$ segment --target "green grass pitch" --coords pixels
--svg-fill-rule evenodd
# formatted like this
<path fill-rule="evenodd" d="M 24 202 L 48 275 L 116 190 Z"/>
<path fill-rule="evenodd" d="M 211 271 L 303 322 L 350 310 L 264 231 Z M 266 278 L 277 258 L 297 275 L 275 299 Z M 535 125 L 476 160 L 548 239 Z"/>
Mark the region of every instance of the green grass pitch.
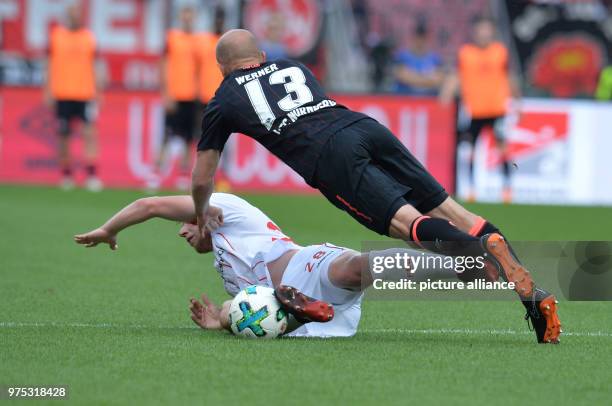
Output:
<path fill-rule="evenodd" d="M 106 191 L 98 195 L 81 191 L 65 192 L 47 188 L 0 186 L 0 385 L 70 385 L 70 401 L 80 404 L 295 404 L 467 404 L 526 404 L 549 405 L 572 404 L 608 404 L 612 395 L 612 304 L 599 302 L 562 302 L 560 312 L 566 335 L 559 346 L 537 345 L 524 320 L 520 303 L 492 302 L 393 302 L 365 301 L 359 333 L 352 339 L 290 339 L 267 341 L 242 340 L 221 332 L 205 332 L 193 326 L 188 315 L 188 299 L 206 290 L 217 302 L 226 298 L 210 255 L 197 255 L 177 236 L 179 225 L 159 220 L 132 228 L 119 236 L 119 251 L 111 252 L 106 246 L 87 250 L 72 243 L 72 235 L 100 225 L 110 214 L 143 194 L 131 191 Z M 512 239 L 532 240 L 611 239 L 612 208 L 584 208 L 475 205 L 469 207 L 494 221 Z M 380 239 L 317 196 L 247 196 L 249 200 L 269 214 L 296 242 L 304 244 L 328 241 L 359 249 L 362 240 Z"/>

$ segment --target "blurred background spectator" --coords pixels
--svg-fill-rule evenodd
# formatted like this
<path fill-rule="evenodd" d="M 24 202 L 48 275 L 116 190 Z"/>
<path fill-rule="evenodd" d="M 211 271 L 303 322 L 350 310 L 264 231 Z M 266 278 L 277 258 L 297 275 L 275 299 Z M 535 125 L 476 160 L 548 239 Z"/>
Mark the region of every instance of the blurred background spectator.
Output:
<path fill-rule="evenodd" d="M 217 66 L 215 55 L 215 50 L 216 44 L 221 35 L 225 32 L 226 15 L 222 7 L 216 6 L 214 10 L 212 29 L 208 31 L 204 30 L 197 34 L 197 41 L 196 50 L 198 66 L 199 99 L 203 107 L 210 101 L 223 78 Z"/>
<path fill-rule="evenodd" d="M 195 136 L 197 101 L 197 68 L 198 64 L 197 55 L 199 46 L 194 28 L 195 10 L 191 7 L 185 7 L 180 10 L 178 20 L 178 27 L 167 30 L 165 52 L 161 59 L 161 71 L 163 76 L 161 94 L 165 111 L 164 136 L 160 150 L 157 165 L 157 171 L 168 171 L 163 168 L 168 159 L 168 148 L 173 137 L 179 138 L 183 144 L 180 150 L 180 173 L 175 185 L 180 189 L 186 189 L 191 168 L 191 145 Z M 150 186 L 154 188 L 155 182 Z"/>
<path fill-rule="evenodd" d="M 376 92 L 382 92 L 387 90 L 389 81 L 389 69 L 391 61 L 394 44 L 393 38 L 386 29 L 376 31 L 370 31 L 367 36 L 366 40 L 368 56 L 371 62 L 370 69 L 370 79 L 372 83 L 372 90 Z"/>
<path fill-rule="evenodd" d="M 74 4 L 66 8 L 64 24 L 57 25 L 52 31 L 49 42 L 47 79 L 44 89 L 44 95 L 47 106 L 54 110 L 57 121 L 57 134 L 58 158 L 61 175 L 60 185 L 64 189 L 74 188 L 73 171 L 73 163 L 70 152 L 70 137 L 76 130 L 74 126 L 75 121 L 80 122 L 85 143 L 84 154 L 85 160 L 86 186 L 89 190 L 98 191 L 102 189 L 102 183 L 97 176 L 97 168 L 96 161 L 98 153 L 93 108 L 92 103 L 97 96 L 100 102 L 101 89 L 97 89 L 100 79 L 96 72 L 96 41 L 92 32 L 83 26 L 83 11 L 78 5 Z"/>
<path fill-rule="evenodd" d="M 462 104 L 470 119 L 469 124 L 464 134 L 471 146 L 472 151 L 469 161 L 469 174 L 470 184 L 468 194 L 468 201 L 475 201 L 476 197 L 473 185 L 474 181 L 474 155 L 476 141 L 484 129 L 489 129 L 493 131 L 494 137 L 501 159 L 501 165 L 503 177 L 502 200 L 507 203 L 511 201 L 510 165 L 506 139 L 508 134 L 507 118 L 511 97 L 520 98 L 520 91 L 516 80 L 509 70 L 510 63 L 508 50 L 496 37 L 496 24 L 490 17 L 476 17 L 473 23 L 472 42 L 462 45 L 458 53 L 457 71 L 449 76 L 440 94 L 441 101 L 446 104 L 450 103 L 459 88 Z"/>
<path fill-rule="evenodd" d="M 268 60 L 282 59 L 288 57 L 287 47 L 284 42 L 285 24 L 283 17 L 280 13 L 272 13 L 269 17 L 264 37 L 260 41 L 260 47 L 266 54 Z"/>
<path fill-rule="evenodd" d="M 165 131 L 157 164 L 157 171 L 148 182 L 148 188 L 152 191 L 158 189 L 162 179 L 168 176 L 171 169 L 171 158 L 179 157 L 179 174 L 174 185 L 181 190 L 187 190 L 190 184 L 191 159 L 194 141 L 197 137 L 205 107 L 212 97 L 223 78 L 216 63 L 215 52 L 216 43 L 224 31 L 225 15 L 223 8 L 216 6 L 213 18 L 212 31 L 195 32 L 197 10 L 192 6 L 184 6 L 178 13 L 178 27 L 169 29 L 166 34 L 166 42 L 165 51 L 161 61 L 163 81 L 161 91 L 165 112 Z M 179 140 L 179 145 L 170 143 L 174 139 Z M 173 150 L 174 154 L 170 154 L 171 145 L 177 145 Z"/>
<path fill-rule="evenodd" d="M 402 48 L 395 54 L 393 75 L 395 79 L 394 90 L 395 93 L 417 96 L 432 96 L 437 95 L 440 86 L 443 80 L 442 58 L 434 51 L 430 50 L 429 42 L 430 40 L 426 22 L 422 19 L 417 22 L 409 47 Z"/>
<path fill-rule="evenodd" d="M 611 1 L 587 0 L 579 2 L 462 0 L 245 0 L 80 0 L 82 28 L 96 38 L 96 76 L 105 80 L 105 101 L 100 111 L 98 144 L 93 125 L 70 126 L 71 138 L 57 137 L 58 110 L 44 105 L 40 90 L 55 80 L 47 68 L 48 50 L 54 48 L 55 27 L 66 23 L 65 12 L 75 0 L 1 0 L 0 13 L 1 146 L 0 151 L 0 180 L 60 183 L 62 178 L 77 181 L 99 178 L 111 186 L 142 186 L 146 179 L 157 176 L 164 186 L 177 186 L 190 167 L 188 152 L 181 155 L 179 147 L 162 154 L 165 136 L 164 111 L 183 98 L 200 114 L 222 80 L 214 57 L 217 40 L 226 29 L 243 27 L 254 31 L 270 59 L 287 57 L 299 60 L 312 69 L 334 98 L 352 108 L 366 112 L 388 126 L 439 179 L 450 190 L 469 190 L 461 197 L 498 200 L 503 194 L 518 201 L 597 201 L 601 188 L 584 195 L 566 191 L 586 190 L 586 184 L 565 187 L 579 177 L 574 171 L 586 164 L 573 162 L 580 152 L 594 173 L 603 173 L 593 153 L 608 149 L 604 135 L 606 103 L 581 105 L 577 99 L 611 98 L 612 24 Z M 246 185 L 252 190 L 302 190 L 307 187 L 262 149 L 237 136 L 232 136 L 220 165 L 235 191 Z M 177 82 L 191 82 L 188 96 L 159 97 L 168 89 L 168 76 L 161 70 L 160 58 L 168 58 L 166 33 L 185 8 L 193 9 L 191 33 L 194 38 L 189 62 L 178 64 L 189 73 L 173 74 Z M 480 14 L 495 17 L 496 39 L 487 45 L 477 45 L 471 21 Z M 89 105 L 101 92 L 77 96 L 49 93 L 47 100 L 75 98 Z M 520 116 L 506 105 L 521 92 L 525 95 Z M 465 127 L 456 126 L 456 106 L 471 114 Z M 84 121 L 79 111 L 71 110 L 67 121 L 64 113 L 58 122 Z M 458 156 L 458 166 L 473 174 L 463 179 L 455 169 L 454 156 Z M 458 149 L 456 127 L 469 142 Z M 518 162 L 519 168 L 509 182 L 509 162 Z M 518 84 L 508 74 L 509 66 L 518 73 Z M 445 81 L 441 79 L 451 66 L 458 66 Z M 457 90 L 461 90 L 458 104 L 450 103 Z M 91 72 L 89 60 L 78 67 Z M 444 82 L 441 101 L 434 97 Z M 90 88 L 87 78 L 80 90 Z M 469 150 L 466 157 L 455 152 Z"/>

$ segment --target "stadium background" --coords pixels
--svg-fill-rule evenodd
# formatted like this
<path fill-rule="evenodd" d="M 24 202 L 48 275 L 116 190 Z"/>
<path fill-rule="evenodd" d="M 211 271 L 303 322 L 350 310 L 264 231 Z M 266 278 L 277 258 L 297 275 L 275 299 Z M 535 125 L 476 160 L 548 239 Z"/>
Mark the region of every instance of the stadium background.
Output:
<path fill-rule="evenodd" d="M 449 190 L 464 195 L 465 167 L 460 147 L 457 166 L 454 161 L 457 149 L 454 108 L 442 106 L 433 98 L 398 96 L 390 93 L 390 53 L 410 40 L 417 17 L 428 20 L 432 40 L 430 45 L 451 67 L 458 47 L 470 38 L 470 19 L 479 14 L 495 15 L 502 38 L 511 52 L 512 64 L 519 73 L 524 94 L 523 115 L 511 132 L 511 160 L 517 164 L 513 174 L 514 202 L 525 203 L 580 204 L 612 204 L 612 188 L 600 188 L 601 184 L 612 184 L 612 171 L 606 163 L 612 143 L 607 131 L 612 123 L 612 104 L 592 101 L 600 71 L 611 62 L 612 18 L 606 1 L 551 2 L 547 1 L 378 1 L 256 0 L 249 1 L 85 0 L 86 24 L 97 36 L 106 86 L 104 101 L 99 112 L 100 176 L 108 187 L 142 187 L 150 175 L 162 138 L 163 111 L 159 96 L 159 58 L 163 48 L 165 30 L 174 24 L 178 10 L 185 5 L 198 5 L 198 29 L 210 29 L 214 7 L 221 6 L 226 10 L 226 28 L 243 26 L 261 34 L 271 13 L 279 13 L 292 24 L 285 24 L 283 38 L 289 55 L 308 63 L 340 102 L 376 117 L 396 134 Z M 48 32 L 61 19 L 69 0 L 3 0 L 0 4 L 2 55 L 1 121 L 0 182 L 57 183 L 59 174 L 56 169 L 54 123 L 51 112 L 43 105 L 41 88 Z M 298 176 L 247 137 L 233 136 L 224 158 L 224 176 L 235 191 L 286 192 L 311 192 Z M 478 144 L 475 181 L 480 201 L 498 200 L 501 181 L 498 171 L 499 159 L 489 135 Z M 174 185 L 175 170 L 165 174 L 165 185 Z"/>
<path fill-rule="evenodd" d="M 352 339 L 244 341 L 223 332 L 199 330 L 188 318 L 188 299 L 205 292 L 217 303 L 227 299 L 210 254 L 197 256 L 177 235 L 180 225 L 160 219 L 121 232 L 118 250 L 77 248 L 71 236 L 98 226 L 124 205 L 141 197 L 161 142 L 162 112 L 158 65 L 165 32 L 183 4 L 199 3 L 199 29 L 210 29 L 214 1 L 118 0 L 86 0 L 87 24 L 96 33 L 108 82 L 99 118 L 101 163 L 99 172 L 108 189 L 97 194 L 82 190 L 59 191 L 54 118 L 43 102 L 41 86 L 46 40 L 50 27 L 64 15 L 67 0 L 0 0 L 1 44 L 0 145 L 0 385 L 70 385 L 70 400 L 77 404 L 291 404 L 484 404 L 593 405 L 610 403 L 612 315 L 609 302 L 577 302 L 562 299 L 560 312 L 565 332 L 560 346 L 539 346 L 523 320 L 524 309 L 518 302 L 365 300 L 359 332 Z M 363 0 L 237 0 L 218 2 L 226 8 L 227 28 L 244 25 L 258 31 L 271 9 L 282 12 L 288 22 L 285 40 L 293 55 L 310 65 L 336 98 L 386 123 L 448 188 L 461 193 L 465 169 L 460 145 L 456 170 L 455 109 L 441 106 L 436 99 L 392 95 L 385 55 L 413 35 L 415 15 L 426 15 L 434 34 L 432 44 L 451 65 L 458 46 L 468 39 L 471 17 L 489 12 L 497 17 L 501 34 L 521 75 L 525 113 L 513 132 L 515 201 L 542 205 L 466 204 L 469 209 L 496 223 L 510 239 L 521 241 L 610 241 L 612 222 L 612 171 L 607 163 L 611 147 L 611 102 L 592 100 L 599 71 L 611 61 L 612 20 L 609 1 Z M 223 166 L 232 188 L 269 215 L 299 244 L 327 241 L 358 250 L 365 241 L 382 240 L 300 183 L 296 175 L 245 136 L 234 135 Z M 479 146 L 477 172 L 481 199 L 493 201 L 498 198 L 499 170 L 489 136 Z M 590 276 L 610 295 L 609 272 Z M 554 269 L 535 269 L 533 275 L 554 274 Z M 165 186 L 174 186 L 175 171 L 167 175 Z M 610 254 L 596 263 L 610 267 Z M 72 147 L 81 149 L 79 136 Z"/>

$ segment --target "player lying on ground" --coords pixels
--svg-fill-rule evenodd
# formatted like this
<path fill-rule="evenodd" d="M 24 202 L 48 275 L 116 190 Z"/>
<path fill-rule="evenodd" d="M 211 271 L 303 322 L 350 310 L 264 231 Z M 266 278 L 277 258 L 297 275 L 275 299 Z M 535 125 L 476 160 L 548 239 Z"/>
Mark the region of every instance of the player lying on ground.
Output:
<path fill-rule="evenodd" d="M 315 301 L 308 307 L 308 298 L 281 286 L 291 286 L 308 296 L 333 304 L 336 313 L 331 322 L 305 324 L 289 334 L 295 336 L 351 336 L 356 332 L 361 312 L 362 291 L 372 283 L 369 263 L 374 255 L 394 255 L 398 250 L 375 251 L 368 254 L 363 254 L 327 243 L 303 247 L 298 246 L 280 230 L 273 221 L 258 209 L 237 196 L 215 192 L 211 197 L 208 220 L 202 237 L 194 223 L 195 210 L 190 196 L 151 197 L 137 200 L 120 211 L 99 228 L 74 237 L 77 243 L 92 247 L 100 243 L 108 243 L 111 249 L 117 249 L 117 233 L 128 227 L 155 218 L 184 222 L 178 234 L 199 253 L 214 252 L 215 266 L 223 279 L 225 289 L 232 297 L 247 286 L 256 285 L 275 287 L 280 301 L 288 312 L 303 322 L 310 320 L 327 320 L 330 314 L 324 304 Z M 204 329 L 229 328 L 228 311 L 231 301 L 227 301 L 219 308 L 210 301 L 206 295 L 202 295 L 202 303 L 192 298 L 190 306 L 193 321 Z M 423 251 L 411 250 L 401 250 L 415 256 L 421 256 Z"/>
<path fill-rule="evenodd" d="M 230 30 L 219 39 L 215 56 L 225 78 L 205 111 L 197 158 L 192 177 L 192 192 L 199 229 L 204 226 L 215 173 L 222 150 L 231 133 L 242 133 L 254 138 L 301 175 L 308 184 L 317 189 L 331 202 L 373 231 L 419 245 L 432 251 L 451 256 L 483 256 L 488 253 L 499 277 L 515 284 L 517 292 L 537 333 L 538 341 L 557 343 L 561 332 L 554 295 L 536 287 L 530 274 L 518 261 L 497 227 L 465 209 L 448 196 L 443 188 L 389 130 L 370 117 L 350 110 L 331 100 L 309 70 L 301 64 L 287 60 L 266 61 L 265 53 L 260 50 L 253 35 L 247 30 Z M 486 276 L 478 273 L 464 273 L 464 277 L 474 279 Z"/>
<path fill-rule="evenodd" d="M 99 228 L 74 237 L 77 243 L 90 247 L 106 242 L 113 250 L 117 248 L 117 234 L 127 227 L 155 218 L 184 222 L 178 234 L 199 253 L 214 252 L 215 266 L 223 279 L 225 290 L 232 296 L 250 285 L 262 285 L 276 288 L 276 294 L 283 307 L 300 323 L 292 323 L 296 329 L 288 335 L 325 337 L 336 336 L 351 336 L 355 334 L 360 319 L 362 291 L 371 281 L 362 286 L 363 273 L 370 275 L 368 254 L 363 254 L 327 243 L 303 247 L 296 244 L 279 229 L 264 213 L 241 198 L 230 194 L 213 193 L 208 211 L 208 222 L 202 237 L 195 223 L 195 210 L 191 196 L 152 197 L 140 199 L 125 207 Z M 207 329 L 229 329 L 228 309 L 231 301 L 227 301 L 219 308 L 210 301 L 206 295 L 202 295 L 202 302 L 192 299 L 190 305 L 193 320 L 201 327 Z M 420 255 L 420 251 L 414 251 L 414 255 Z M 333 303 L 333 309 L 326 304 Z"/>

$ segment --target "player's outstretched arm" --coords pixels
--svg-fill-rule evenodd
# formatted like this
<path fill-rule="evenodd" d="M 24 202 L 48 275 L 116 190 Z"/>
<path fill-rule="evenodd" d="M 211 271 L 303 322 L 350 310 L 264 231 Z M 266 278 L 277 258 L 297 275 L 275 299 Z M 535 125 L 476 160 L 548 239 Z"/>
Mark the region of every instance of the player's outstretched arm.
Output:
<path fill-rule="evenodd" d="M 98 228 L 87 233 L 76 235 L 74 237 L 75 242 L 89 247 L 93 247 L 101 243 L 107 243 L 114 251 L 117 247 L 117 234 L 122 230 L 133 225 L 146 221 L 153 218 L 161 218 L 173 221 L 192 222 L 195 220 L 195 212 L 192 200 L 188 195 L 178 196 L 152 197 L 138 199 L 121 210 L 108 220 L 105 224 Z M 222 224 L 222 213 L 220 209 L 215 207 L 209 207 L 207 215 L 209 219 L 207 227 L 214 228 Z"/>
<path fill-rule="evenodd" d="M 195 214 L 200 231 L 202 232 L 206 221 L 206 215 L 208 208 L 209 200 L 214 188 L 214 177 L 220 157 L 220 151 L 209 149 L 198 152 L 192 175 L 192 193 L 193 203 L 195 207 Z"/>

